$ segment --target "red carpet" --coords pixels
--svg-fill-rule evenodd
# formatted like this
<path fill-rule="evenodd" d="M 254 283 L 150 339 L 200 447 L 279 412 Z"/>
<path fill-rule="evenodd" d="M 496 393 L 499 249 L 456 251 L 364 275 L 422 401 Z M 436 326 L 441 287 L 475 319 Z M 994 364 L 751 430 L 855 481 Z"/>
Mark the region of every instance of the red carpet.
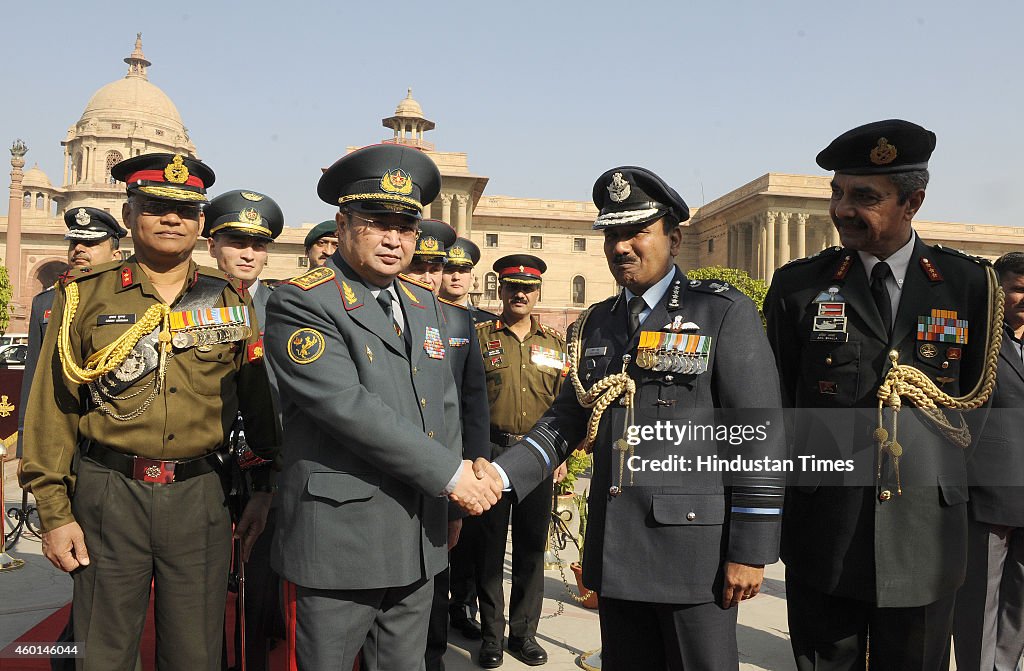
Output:
<path fill-rule="evenodd" d="M 20 636 L 3 650 L 10 651 L 19 643 L 40 643 L 56 641 L 68 621 L 70 610 L 70 603 L 56 611 Z M 155 629 L 153 625 L 153 608 L 151 599 L 141 643 L 142 649 L 142 659 L 144 671 L 155 671 Z M 50 671 L 50 662 L 48 658 L 32 658 L 24 659 L 0 657 L 0 671 Z M 275 647 L 271 654 L 270 662 L 272 671 L 287 671 L 287 657 L 286 646 L 282 643 Z M 226 615 L 226 631 L 234 632 L 235 609 L 234 594 L 229 593 Z M 228 657 L 230 663 L 234 661 L 233 637 L 228 637 Z"/>

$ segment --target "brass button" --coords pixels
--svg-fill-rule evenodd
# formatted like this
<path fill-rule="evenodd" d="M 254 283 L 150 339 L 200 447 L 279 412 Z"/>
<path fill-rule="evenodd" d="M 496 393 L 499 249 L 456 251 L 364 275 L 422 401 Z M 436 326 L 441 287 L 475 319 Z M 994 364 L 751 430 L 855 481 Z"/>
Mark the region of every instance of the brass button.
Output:
<path fill-rule="evenodd" d="M 527 414 L 526 410 L 525 412 L 524 410 L 522 413 L 523 416 L 526 416 Z"/>
<path fill-rule="evenodd" d="M 526 392 L 528 388 L 524 387 L 522 388 L 522 392 Z"/>
<path fill-rule="evenodd" d="M 833 362 L 833 360 L 831 356 L 830 355 L 826 357 L 825 362 L 826 366 L 831 366 Z"/>
<path fill-rule="evenodd" d="M 950 366 L 949 361 L 943 361 L 941 365 L 942 370 L 943 369 L 946 369 Z"/>
<path fill-rule="evenodd" d="M 879 495 L 879 500 L 883 502 L 892 499 L 892 494 L 890 490 L 883 490 Z"/>
<path fill-rule="evenodd" d="M 428 434 L 428 438 L 433 438 L 434 436 L 434 432 L 432 431 L 428 431 L 427 436 Z"/>
<path fill-rule="evenodd" d="M 687 513 L 686 518 L 689 521 L 693 521 L 697 518 L 696 514 L 692 511 L 691 511 Z"/>
<path fill-rule="evenodd" d="M 526 367 L 525 363 L 524 365 L 523 363 L 521 366 L 522 369 L 525 369 Z"/>
<path fill-rule="evenodd" d="M 425 407 L 427 403 L 426 399 L 425 398 L 421 398 L 420 401 L 422 407 Z"/>
<path fill-rule="evenodd" d="M 414 375 L 419 372 L 417 367 L 413 367 L 412 370 L 412 372 Z"/>

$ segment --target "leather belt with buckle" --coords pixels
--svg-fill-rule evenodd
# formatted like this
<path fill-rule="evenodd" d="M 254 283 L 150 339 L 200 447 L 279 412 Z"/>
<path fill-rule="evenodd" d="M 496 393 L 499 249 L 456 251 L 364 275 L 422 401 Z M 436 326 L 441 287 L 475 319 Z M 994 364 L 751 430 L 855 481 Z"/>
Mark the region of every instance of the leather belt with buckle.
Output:
<path fill-rule="evenodd" d="M 503 431 L 499 431 L 492 428 L 490 432 L 490 438 L 491 442 L 501 447 L 509 447 L 522 439 L 523 434 L 515 434 Z"/>
<path fill-rule="evenodd" d="M 91 460 L 134 480 L 165 484 L 182 481 L 215 471 L 220 461 L 217 451 L 194 459 L 163 461 L 122 453 L 89 440 L 81 446 L 83 455 Z"/>

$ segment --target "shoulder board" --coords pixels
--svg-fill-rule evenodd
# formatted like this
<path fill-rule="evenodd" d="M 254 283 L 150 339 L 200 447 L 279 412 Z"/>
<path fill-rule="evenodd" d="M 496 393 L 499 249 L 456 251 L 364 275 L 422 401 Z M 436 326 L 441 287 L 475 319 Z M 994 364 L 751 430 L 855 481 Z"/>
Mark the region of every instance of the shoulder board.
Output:
<path fill-rule="evenodd" d="M 285 284 L 290 284 L 298 287 L 305 291 L 320 285 L 333 279 L 335 275 L 334 271 L 324 265 L 311 270 L 304 274 L 286 281 Z"/>
<path fill-rule="evenodd" d="M 734 298 L 736 294 L 742 294 L 739 290 L 724 280 L 714 279 L 704 279 L 700 280 L 692 279 L 688 281 L 687 288 L 692 291 L 719 295 L 729 298 Z"/>
<path fill-rule="evenodd" d="M 399 274 L 398 277 L 403 281 L 418 286 L 431 292 L 433 292 L 433 287 L 430 285 L 415 279 L 404 274 Z"/>
<path fill-rule="evenodd" d="M 438 296 L 437 300 L 442 303 L 448 305 L 464 310 L 468 311 L 469 309 L 467 306 L 447 300 Z"/>
<path fill-rule="evenodd" d="M 500 324 L 500 320 L 490 320 L 492 321 L 479 322 L 475 324 L 475 327 L 478 331 L 494 327 L 499 324 Z"/>
<path fill-rule="evenodd" d="M 971 255 L 963 251 L 937 244 L 932 247 L 937 251 L 968 260 L 981 265 L 991 265 L 991 261 L 985 258 Z"/>
<path fill-rule="evenodd" d="M 541 323 L 541 328 L 544 332 L 550 336 L 554 337 L 561 342 L 564 342 L 565 339 L 564 334 L 550 326 Z"/>
<path fill-rule="evenodd" d="M 120 269 L 125 261 L 113 261 L 106 263 L 91 267 L 72 267 L 59 276 L 58 283 L 60 286 L 64 286 L 72 282 L 76 282 L 84 279 L 101 275 L 106 272 L 115 269 Z"/>
<path fill-rule="evenodd" d="M 843 247 L 839 246 L 832 246 L 834 247 L 829 247 L 815 254 L 805 257 L 794 259 L 781 266 L 779 269 L 811 262 L 815 260 L 834 257 L 843 251 Z"/>

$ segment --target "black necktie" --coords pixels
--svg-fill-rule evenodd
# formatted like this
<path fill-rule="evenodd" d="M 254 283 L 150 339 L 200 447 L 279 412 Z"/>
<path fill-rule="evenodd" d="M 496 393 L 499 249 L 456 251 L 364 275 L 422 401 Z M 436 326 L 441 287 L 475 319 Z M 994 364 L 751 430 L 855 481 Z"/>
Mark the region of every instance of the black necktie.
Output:
<path fill-rule="evenodd" d="M 639 329 L 640 323 L 640 315 L 647 307 L 644 298 L 640 296 L 635 296 L 628 301 L 629 335 L 632 336 Z"/>
<path fill-rule="evenodd" d="M 873 268 L 871 274 L 871 293 L 887 333 L 891 333 L 892 325 L 892 308 L 890 296 L 886 283 L 887 279 L 891 273 L 889 265 L 885 262 L 879 262 Z"/>
<path fill-rule="evenodd" d="M 385 289 L 379 292 L 376 299 L 379 304 L 398 335 L 402 336 L 402 330 L 394 317 L 392 302 L 392 295 L 389 290 Z"/>

